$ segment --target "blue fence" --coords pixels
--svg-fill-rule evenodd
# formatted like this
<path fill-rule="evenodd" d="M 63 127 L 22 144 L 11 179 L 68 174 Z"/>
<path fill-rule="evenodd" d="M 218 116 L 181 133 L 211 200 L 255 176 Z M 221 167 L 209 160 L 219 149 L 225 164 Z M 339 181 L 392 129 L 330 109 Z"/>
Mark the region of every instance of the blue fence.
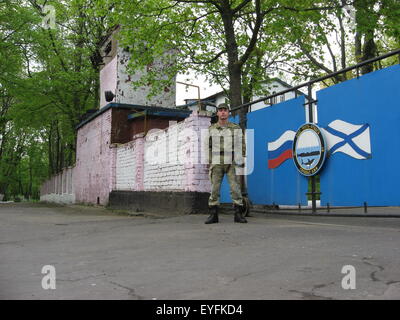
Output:
<path fill-rule="evenodd" d="M 270 204 L 274 203 L 279 204 L 296 205 L 300 203 L 303 205 L 307 204 L 306 191 L 307 193 L 307 179 L 298 173 L 290 156 L 287 151 L 291 151 L 290 136 L 290 132 L 294 132 L 303 124 L 305 119 L 304 104 L 304 96 L 252 112 L 248 114 L 247 129 L 254 129 L 254 159 L 249 160 L 254 162 L 254 169 L 252 173 L 247 176 L 248 191 L 250 200 L 255 204 Z M 221 202 L 231 202 L 229 191 L 229 186 L 225 178 L 221 188 Z M 273 168 L 269 168 L 271 153 L 277 161 L 272 165 L 280 164 Z M 268 143 L 276 142 L 276 148 L 271 152 L 268 151 Z M 238 123 L 237 118 L 230 121 Z"/>
<path fill-rule="evenodd" d="M 320 173 L 321 204 L 333 206 L 362 206 L 366 201 L 369 206 L 400 206 L 400 171 L 398 167 L 400 152 L 400 66 L 396 65 L 317 91 L 317 111 L 318 125 L 322 130 L 328 146 L 328 156 Z M 293 133 L 306 122 L 304 108 L 304 96 L 252 112 L 248 114 L 248 129 L 254 129 L 254 170 L 247 178 L 249 198 L 255 204 L 285 204 L 290 205 L 307 204 L 307 178 L 299 174 L 295 167 L 290 151 L 293 140 Z M 231 202 L 228 183 L 225 178 L 221 190 L 221 202 Z M 238 122 L 237 118 L 230 121 Z"/>
<path fill-rule="evenodd" d="M 319 126 L 323 128 L 336 126 L 333 131 L 327 133 L 328 137 L 333 137 L 337 146 L 327 160 L 320 176 L 321 200 L 322 205 L 328 204 L 335 206 L 362 206 L 365 201 L 372 206 L 379 206 L 400 205 L 400 172 L 399 168 L 400 145 L 400 66 L 398 65 L 367 74 L 357 79 L 353 79 L 322 90 L 317 93 Z"/>

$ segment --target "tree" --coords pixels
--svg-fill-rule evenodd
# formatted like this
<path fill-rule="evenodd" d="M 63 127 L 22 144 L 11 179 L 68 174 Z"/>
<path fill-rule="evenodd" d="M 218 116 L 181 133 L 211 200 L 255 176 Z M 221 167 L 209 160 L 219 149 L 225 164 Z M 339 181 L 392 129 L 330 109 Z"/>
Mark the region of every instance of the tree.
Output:
<path fill-rule="evenodd" d="M 292 73 L 295 79 L 309 80 L 319 76 L 335 72 L 356 63 L 365 61 L 374 57 L 385 51 L 390 51 L 400 46 L 398 41 L 394 40 L 399 36 L 400 3 L 396 1 L 374 0 L 357 0 L 351 1 L 335 0 L 330 2 L 333 8 L 323 11 L 311 11 L 295 15 L 287 13 L 285 19 L 290 22 L 285 38 L 288 44 L 288 61 L 280 66 L 283 70 Z M 325 81 L 325 85 L 339 83 L 357 75 L 349 71 L 348 73 L 335 76 L 331 81 Z M 381 67 L 380 64 L 369 64 L 361 68 L 361 75 Z"/>
<path fill-rule="evenodd" d="M 358 63 L 378 56 L 378 43 L 382 37 L 386 36 L 393 37 L 399 46 L 400 40 L 400 29 L 399 25 L 400 17 L 400 2 L 391 0 L 355 0 L 354 2 L 356 26 L 355 31 L 355 56 Z M 364 74 L 373 71 L 374 67 L 371 63 L 361 68 L 361 73 Z"/>
<path fill-rule="evenodd" d="M 34 0 L 14 1 L 25 5 L 19 7 L 17 11 L 23 8 L 29 12 L 25 17 L 25 24 L 30 27 L 22 30 L 15 38 L 14 48 L 23 51 L 24 75 L 13 80 L 18 100 L 13 110 L 13 117 L 24 119 L 28 125 L 43 129 L 47 132 L 47 136 L 49 163 L 49 175 L 59 172 L 63 167 L 73 165 L 75 161 L 76 126 L 80 121 L 83 114 L 90 108 L 98 108 L 99 68 L 102 61 L 99 53 L 98 43 L 102 38 L 107 27 L 105 16 L 97 17 L 91 17 L 91 11 L 92 1 L 86 0 L 60 1 L 45 1 L 46 5 L 54 6 L 56 16 L 54 28 L 43 28 L 42 24 L 45 14 L 41 1 Z M 17 22 L 9 27 L 17 29 Z"/>
<path fill-rule="evenodd" d="M 121 24 L 120 41 L 124 46 L 129 47 L 132 57 L 129 66 L 132 73 L 146 70 L 147 72 L 136 85 L 138 86 L 152 84 L 154 93 L 173 81 L 175 75 L 183 70 L 192 70 L 207 76 L 209 81 L 226 87 L 231 107 L 236 107 L 242 104 L 243 95 L 248 95 L 250 87 L 266 76 L 263 72 L 254 72 L 265 63 L 265 55 L 270 57 L 284 47 L 279 39 L 285 24 L 282 15 L 297 15 L 306 12 L 318 12 L 338 7 L 335 2 L 324 0 L 315 1 L 307 0 L 293 5 L 293 1 L 283 0 L 162 0 L 133 1 L 129 0 L 109 1 L 106 5 L 115 4 L 111 13 L 114 24 Z M 240 122 L 243 126 L 245 119 L 245 109 L 240 111 Z M 277 37 L 278 45 L 271 46 L 271 36 Z M 161 73 L 166 77 L 159 77 Z"/>
<path fill-rule="evenodd" d="M 0 85 L 1 112 L 0 127 L 0 144 L 2 155 L 0 159 L 0 192 L 11 195 L 21 192 L 27 195 L 38 194 L 38 179 L 42 181 L 48 176 L 58 172 L 63 168 L 74 164 L 75 160 L 76 126 L 88 108 L 98 108 L 98 73 L 101 60 L 98 44 L 107 28 L 106 15 L 93 17 L 91 12 L 93 5 L 91 0 L 53 1 L 23 0 L 5 0 L 0 3 Z M 53 6 L 56 14 L 55 28 L 44 28 L 42 22 L 46 14 L 43 10 L 44 4 Z"/>
<path fill-rule="evenodd" d="M 121 41 L 124 45 L 129 46 L 132 57 L 130 68 L 132 72 L 140 71 L 145 68 L 148 72 L 137 85 L 141 85 L 149 83 L 155 84 L 153 93 L 167 84 L 171 83 L 178 71 L 190 69 L 208 75 L 209 81 L 221 84 L 229 84 L 229 99 L 232 107 L 242 104 L 242 71 L 243 67 L 249 59 L 259 38 L 260 30 L 265 17 L 276 6 L 276 1 L 246 0 L 239 1 L 217 0 L 205 0 L 201 1 L 179 0 L 175 1 L 163 0 L 134 1 L 122 0 L 116 3 L 113 13 L 114 22 L 122 25 Z M 168 66 L 162 66 L 166 78 L 159 78 L 160 70 L 154 65 L 158 58 Z M 252 16 L 251 28 L 238 22 L 245 16 Z"/>

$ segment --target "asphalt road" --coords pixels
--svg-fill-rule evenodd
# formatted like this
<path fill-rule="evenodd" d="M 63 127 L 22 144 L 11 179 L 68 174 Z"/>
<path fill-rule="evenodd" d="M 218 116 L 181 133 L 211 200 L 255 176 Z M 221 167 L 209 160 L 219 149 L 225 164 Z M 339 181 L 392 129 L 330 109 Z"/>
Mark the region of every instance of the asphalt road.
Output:
<path fill-rule="evenodd" d="M 186 299 L 400 299 L 400 218 L 321 217 L 254 214 L 247 224 L 234 224 L 232 215 L 221 215 L 219 224 L 205 225 L 206 215 L 175 216 L 171 213 L 165 217 L 149 213 L 132 216 L 102 208 L 78 206 L 60 206 L 22 203 L 16 204 L 0 204 L 0 299 Z M 42 280 L 50 274 L 41 272 L 44 265 L 55 266 L 55 289 L 43 289 Z M 355 273 L 355 289 L 342 289 L 342 279 L 351 275 L 342 273 L 342 268 L 347 265 L 353 266 Z"/>

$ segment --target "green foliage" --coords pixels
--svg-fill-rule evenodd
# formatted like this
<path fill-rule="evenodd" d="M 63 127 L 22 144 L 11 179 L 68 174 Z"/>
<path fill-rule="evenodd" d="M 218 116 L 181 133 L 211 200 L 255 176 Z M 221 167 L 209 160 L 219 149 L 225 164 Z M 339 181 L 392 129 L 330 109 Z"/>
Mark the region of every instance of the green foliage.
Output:
<path fill-rule="evenodd" d="M 282 70 L 293 80 L 303 81 L 342 69 L 356 62 L 370 58 L 371 51 L 368 47 L 368 35 L 372 30 L 378 47 L 381 36 L 398 39 L 399 29 L 399 2 L 395 0 L 308 0 L 295 2 L 286 0 L 242 1 L 222 1 L 212 0 L 196 1 L 150 0 L 142 1 L 120 0 L 104 0 L 97 12 L 102 13 L 105 6 L 114 5 L 110 15 L 114 23 L 123 26 L 120 36 L 120 41 L 129 48 L 132 56 L 129 66 L 132 73 L 144 70 L 148 72 L 134 85 L 138 87 L 151 83 L 154 95 L 172 82 L 176 73 L 193 72 L 205 75 L 210 83 L 220 85 L 229 91 L 237 77 L 241 78 L 240 83 L 242 97 L 262 93 L 262 81 L 277 76 Z M 355 32 L 366 34 L 361 39 L 364 45 L 362 58 L 356 56 Z M 347 79 L 350 74 L 333 78 L 333 84 Z M 229 22 L 233 27 L 233 37 L 229 37 Z M 257 22 L 261 22 L 260 32 L 255 32 Z M 256 43 L 252 46 L 252 37 L 256 33 Z M 240 70 L 234 77 L 235 68 Z M 397 47 L 390 47 L 391 51 Z"/>
<path fill-rule="evenodd" d="M 103 36 L 107 27 L 106 16 L 92 17 L 93 3 L 88 0 L 56 1 L 16 0 L 7 0 L 0 2 L 0 136 L 1 157 L 0 162 L 0 192 L 10 198 L 14 195 L 22 195 L 26 197 L 38 197 L 40 184 L 50 175 L 60 171 L 63 167 L 73 165 L 75 161 L 76 126 L 80 121 L 81 115 L 91 108 L 98 108 L 98 74 L 100 62 L 98 58 L 98 43 Z M 44 3 L 55 8 L 55 28 L 44 28 L 42 22 L 47 13 L 41 9 Z"/>
<path fill-rule="evenodd" d="M 399 10 L 400 2 L 396 0 L 358 0 L 352 1 L 335 0 L 331 1 L 320 1 L 319 6 L 328 8 L 325 10 L 310 10 L 300 14 L 292 15 L 286 11 L 284 19 L 288 21 L 287 34 L 283 34 L 288 49 L 285 55 L 288 63 L 284 63 L 281 67 L 293 75 L 294 80 L 307 81 L 311 78 L 315 78 L 347 67 L 374 57 L 386 52 L 399 48 L 398 34 L 399 28 Z M 354 77 L 356 73 L 350 73 L 333 78 L 330 84 L 340 82 Z M 362 74 L 382 67 L 381 63 L 361 69 Z M 390 63 L 394 59 L 389 59 L 382 64 Z"/>

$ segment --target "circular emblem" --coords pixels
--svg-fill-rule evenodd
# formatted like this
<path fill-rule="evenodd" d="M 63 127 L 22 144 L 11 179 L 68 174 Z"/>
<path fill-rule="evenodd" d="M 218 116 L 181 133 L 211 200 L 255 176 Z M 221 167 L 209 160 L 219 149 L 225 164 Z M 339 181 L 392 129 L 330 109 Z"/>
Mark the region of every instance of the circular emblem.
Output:
<path fill-rule="evenodd" d="M 312 176 L 318 173 L 324 163 L 326 150 L 326 146 L 324 138 L 321 131 L 317 125 L 310 123 L 306 123 L 300 127 L 296 133 L 293 143 L 293 160 L 299 172 L 306 176 Z"/>

